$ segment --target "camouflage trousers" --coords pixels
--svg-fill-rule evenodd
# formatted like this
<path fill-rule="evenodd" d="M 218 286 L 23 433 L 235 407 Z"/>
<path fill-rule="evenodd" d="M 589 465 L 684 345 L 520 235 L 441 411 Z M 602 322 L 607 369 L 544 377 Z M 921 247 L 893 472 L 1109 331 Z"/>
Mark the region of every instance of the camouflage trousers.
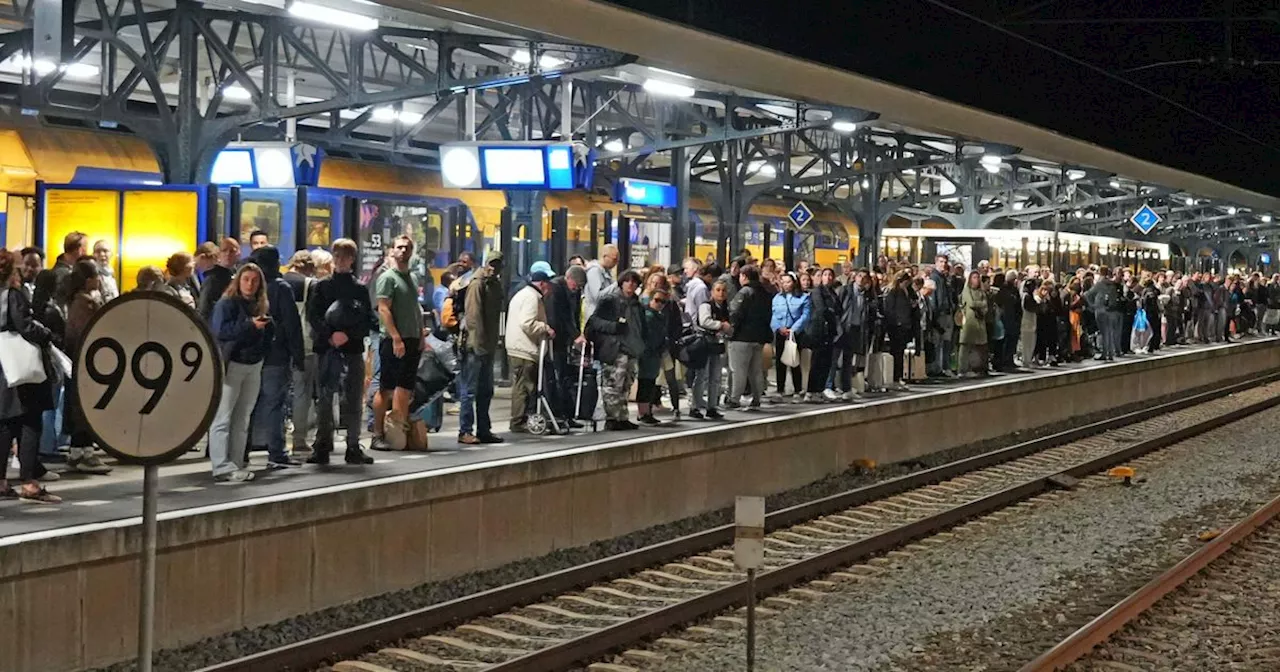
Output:
<path fill-rule="evenodd" d="M 600 382 L 600 392 L 603 402 L 606 418 L 610 420 L 628 420 L 627 402 L 629 393 L 636 376 L 636 362 L 634 358 L 628 355 L 619 353 L 613 361 L 601 363 Z"/>

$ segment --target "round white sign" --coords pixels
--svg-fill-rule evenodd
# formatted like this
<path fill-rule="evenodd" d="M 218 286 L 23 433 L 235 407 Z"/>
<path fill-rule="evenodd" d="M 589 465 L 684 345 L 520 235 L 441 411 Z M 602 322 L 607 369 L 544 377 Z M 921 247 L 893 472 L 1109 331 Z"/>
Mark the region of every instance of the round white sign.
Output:
<path fill-rule="evenodd" d="M 199 316 L 173 296 L 151 292 L 128 293 L 109 303 L 92 318 L 84 334 L 75 363 L 75 387 L 86 424 L 99 446 L 124 462 L 155 464 L 171 461 L 192 447 L 206 434 L 221 397 L 222 366 L 212 337 Z"/>

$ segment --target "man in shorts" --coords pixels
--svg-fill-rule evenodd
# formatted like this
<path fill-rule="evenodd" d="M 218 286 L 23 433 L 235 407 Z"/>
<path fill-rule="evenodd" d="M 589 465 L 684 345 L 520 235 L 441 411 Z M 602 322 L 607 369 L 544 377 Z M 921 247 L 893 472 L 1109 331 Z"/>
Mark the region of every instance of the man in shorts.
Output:
<path fill-rule="evenodd" d="M 374 402 L 374 430 L 371 448 L 375 450 L 389 450 L 393 447 L 385 438 L 386 413 L 390 408 L 393 422 L 406 423 L 422 351 L 423 331 L 423 320 L 416 287 L 408 269 L 414 248 L 414 242 L 406 235 L 393 239 L 386 271 L 380 275 L 376 283 L 377 310 L 380 320 L 381 339 L 378 354 L 380 366 L 379 390 Z"/>

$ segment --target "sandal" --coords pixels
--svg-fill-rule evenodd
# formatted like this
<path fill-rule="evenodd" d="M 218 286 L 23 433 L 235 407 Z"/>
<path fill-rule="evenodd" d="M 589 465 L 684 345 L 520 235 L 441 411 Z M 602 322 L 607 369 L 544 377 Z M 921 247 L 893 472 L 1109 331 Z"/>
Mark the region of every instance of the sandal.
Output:
<path fill-rule="evenodd" d="M 33 493 L 25 490 L 19 490 L 18 496 L 23 502 L 50 504 L 57 504 L 62 502 L 62 498 L 50 493 L 44 488 L 40 488 Z"/>

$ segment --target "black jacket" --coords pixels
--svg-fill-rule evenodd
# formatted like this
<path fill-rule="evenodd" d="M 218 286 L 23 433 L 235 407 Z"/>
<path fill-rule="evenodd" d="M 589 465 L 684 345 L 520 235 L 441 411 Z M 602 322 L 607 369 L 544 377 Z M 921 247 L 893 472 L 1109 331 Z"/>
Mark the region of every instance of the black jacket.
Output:
<path fill-rule="evenodd" d="M 619 292 L 614 292 L 601 298 L 595 310 L 588 320 L 587 335 L 593 344 L 595 358 L 602 362 L 611 362 L 621 354 L 638 359 L 644 352 L 643 326 L 644 322 L 643 311 L 636 297 L 628 300 Z"/>
<path fill-rule="evenodd" d="M 913 330 L 915 323 L 912 318 L 912 303 L 908 292 L 901 288 L 893 288 L 886 294 L 883 304 L 886 331 L 899 333 Z"/>
<path fill-rule="evenodd" d="M 810 317 L 804 328 L 804 335 L 811 346 L 827 346 L 836 339 L 841 303 L 834 291 L 828 286 L 819 285 L 813 287 L 809 293 L 811 308 Z"/>
<path fill-rule="evenodd" d="M 1021 303 L 1015 285 L 1007 284 L 1000 287 L 995 297 L 995 301 L 999 309 L 1002 322 L 1006 334 L 1016 334 L 1020 328 L 1022 313 Z"/>
<path fill-rule="evenodd" d="M 340 331 L 345 332 L 349 340 L 339 350 L 350 353 L 362 353 L 364 349 L 364 339 L 377 325 L 377 317 L 370 302 L 368 289 L 357 281 L 353 273 L 336 273 L 330 277 L 319 281 L 311 289 L 306 309 L 306 318 L 311 326 L 312 340 L 311 348 L 320 355 L 333 348 L 328 341 L 334 332 Z"/>
<path fill-rule="evenodd" d="M 557 277 L 551 280 L 551 289 L 543 299 L 548 323 L 554 330 L 556 335 L 553 341 L 553 350 L 567 350 L 580 334 L 579 324 L 580 320 L 580 302 L 576 292 L 572 292 L 563 277 Z"/>
<path fill-rule="evenodd" d="M 772 311 L 770 296 L 759 284 L 742 287 L 735 296 L 730 305 L 730 321 L 733 327 L 733 333 L 729 340 L 733 341 L 758 343 L 763 344 L 772 342 L 773 334 L 770 326 Z"/>
<path fill-rule="evenodd" d="M 30 305 L 25 292 L 20 289 L 12 289 L 7 292 L 7 322 L 0 325 L 0 329 L 18 334 L 30 343 L 40 347 L 45 371 L 48 377 L 45 382 L 21 385 L 12 388 L 0 383 L 0 418 L 7 419 L 30 413 L 36 413 L 54 408 L 51 381 L 59 375 L 51 364 L 46 346 L 50 344 L 50 332 L 42 323 L 32 318 Z M 6 452 L 3 459 L 9 459 Z"/>
<path fill-rule="evenodd" d="M 231 284 L 234 274 L 232 270 L 220 265 L 216 265 L 205 272 L 201 283 L 197 306 L 197 311 L 207 323 L 211 323 L 214 306 Z"/>

